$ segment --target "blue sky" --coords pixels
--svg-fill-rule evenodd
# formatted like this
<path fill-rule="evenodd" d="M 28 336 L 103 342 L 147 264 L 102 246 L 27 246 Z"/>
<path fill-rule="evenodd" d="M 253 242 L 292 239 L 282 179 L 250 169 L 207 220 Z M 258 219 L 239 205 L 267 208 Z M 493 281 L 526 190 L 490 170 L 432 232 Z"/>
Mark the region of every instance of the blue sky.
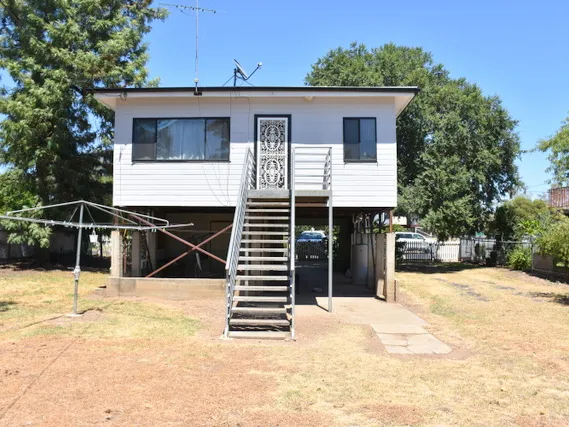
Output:
<path fill-rule="evenodd" d="M 388 42 L 410 46 L 420 46 L 432 53 L 435 60 L 444 64 L 454 77 L 463 77 L 478 84 L 487 95 L 498 95 L 514 119 L 519 121 L 518 130 L 524 151 L 533 148 L 539 139 L 552 135 L 566 116 L 569 109 L 569 58 L 567 51 L 569 36 L 567 21 L 569 14 L 569 1 L 502 0 L 467 2 L 452 0 L 430 2 L 418 1 L 395 2 L 354 0 L 350 1 L 296 0 L 200 0 L 199 6 L 217 10 L 217 14 L 201 13 L 199 25 L 199 68 L 200 86 L 222 85 L 232 74 L 234 57 L 250 72 L 260 60 L 264 67 L 250 80 L 253 85 L 301 85 L 312 64 L 329 50 L 339 46 L 348 47 L 353 40 L 374 48 Z M 162 86 L 193 86 L 195 50 L 195 17 L 191 11 L 188 16 L 173 8 L 166 22 L 156 24 L 147 38 L 150 45 L 149 69 L 153 77 L 160 77 Z M 531 194 L 537 196 L 548 188 L 547 160 L 541 152 L 523 155 L 519 163 L 520 173 Z M 166 3 L 195 5 L 195 0 L 170 0 Z"/>

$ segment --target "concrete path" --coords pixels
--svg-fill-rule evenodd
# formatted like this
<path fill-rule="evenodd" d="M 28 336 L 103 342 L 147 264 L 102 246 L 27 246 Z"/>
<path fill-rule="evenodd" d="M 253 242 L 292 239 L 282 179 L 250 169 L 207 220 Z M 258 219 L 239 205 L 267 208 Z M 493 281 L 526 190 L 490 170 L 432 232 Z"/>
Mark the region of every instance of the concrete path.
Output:
<path fill-rule="evenodd" d="M 431 354 L 449 354 L 452 350 L 450 347 L 440 341 L 435 337 L 420 326 L 409 324 L 373 324 L 372 327 L 386 349 L 388 353 L 399 354 L 414 354 L 418 355 Z"/>
<path fill-rule="evenodd" d="M 453 350 L 423 328 L 427 323 L 400 304 L 389 304 L 378 300 L 372 297 L 334 297 L 333 302 L 333 315 L 341 318 L 345 321 L 356 324 L 367 324 L 371 326 L 386 349 L 388 353 L 395 354 L 419 355 L 448 354 Z M 320 307 L 327 307 L 327 298 L 319 296 L 315 298 L 319 307 L 313 305 L 297 306 L 297 315 L 321 313 L 326 314 Z"/>

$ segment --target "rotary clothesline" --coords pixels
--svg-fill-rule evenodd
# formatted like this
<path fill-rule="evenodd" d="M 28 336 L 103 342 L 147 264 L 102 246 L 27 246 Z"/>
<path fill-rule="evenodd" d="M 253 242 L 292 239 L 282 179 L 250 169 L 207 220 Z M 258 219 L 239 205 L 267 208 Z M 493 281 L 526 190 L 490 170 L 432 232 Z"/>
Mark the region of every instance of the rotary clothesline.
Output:
<path fill-rule="evenodd" d="M 30 208 L 21 209 L 8 212 L 4 215 L 0 215 L 0 219 L 14 221 L 34 223 L 42 224 L 46 226 L 58 226 L 77 228 L 78 232 L 75 267 L 73 271 L 74 281 L 74 296 L 71 316 L 80 316 L 77 312 L 78 288 L 81 269 L 80 270 L 81 242 L 83 229 L 108 229 L 142 231 L 159 231 L 166 232 L 166 229 L 189 227 L 194 223 L 180 224 L 171 224 L 168 220 L 140 213 L 103 205 L 83 200 L 75 201 Z M 75 209 L 67 221 L 45 219 L 16 216 L 13 215 L 44 210 L 66 207 L 75 205 Z M 110 215 L 120 221 L 125 222 L 130 224 L 117 224 L 97 223 L 90 212 L 89 207 L 93 208 L 106 214 Z M 87 224 L 83 220 L 85 209 L 93 222 Z M 79 209 L 79 218 L 78 222 L 72 221 L 77 212 Z"/>

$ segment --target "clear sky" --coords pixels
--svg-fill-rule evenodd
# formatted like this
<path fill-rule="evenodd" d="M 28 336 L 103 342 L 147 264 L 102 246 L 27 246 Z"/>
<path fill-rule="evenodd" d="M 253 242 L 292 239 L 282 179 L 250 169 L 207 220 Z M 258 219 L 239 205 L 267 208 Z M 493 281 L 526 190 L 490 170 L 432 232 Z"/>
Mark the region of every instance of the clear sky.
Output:
<path fill-rule="evenodd" d="M 443 63 L 453 77 L 464 77 L 480 86 L 486 95 L 498 95 L 514 119 L 519 121 L 518 130 L 524 151 L 532 149 L 540 138 L 546 138 L 555 132 L 569 112 L 569 42 L 569 0 L 486 0 L 470 1 L 442 0 L 431 2 L 412 0 L 401 2 L 374 0 L 335 1 L 331 0 L 200 0 L 199 6 L 216 10 L 217 14 L 201 13 L 199 24 L 199 77 L 201 86 L 220 86 L 232 76 L 233 58 L 238 59 L 247 71 L 251 72 L 260 60 L 264 67 L 249 81 L 255 85 L 303 85 L 305 76 L 314 62 L 329 50 L 356 41 L 374 47 L 390 42 L 401 45 L 422 47 L 433 54 L 435 61 Z M 150 46 L 149 68 L 152 76 L 161 78 L 161 86 L 193 86 L 195 55 L 195 17 L 192 11 L 185 14 L 173 8 L 166 22 L 156 24 L 147 38 Z M 522 178 L 532 196 L 537 196 L 548 188 L 547 160 L 542 153 L 524 154 L 518 163 Z M 166 3 L 195 6 L 195 0 L 165 0 Z"/>

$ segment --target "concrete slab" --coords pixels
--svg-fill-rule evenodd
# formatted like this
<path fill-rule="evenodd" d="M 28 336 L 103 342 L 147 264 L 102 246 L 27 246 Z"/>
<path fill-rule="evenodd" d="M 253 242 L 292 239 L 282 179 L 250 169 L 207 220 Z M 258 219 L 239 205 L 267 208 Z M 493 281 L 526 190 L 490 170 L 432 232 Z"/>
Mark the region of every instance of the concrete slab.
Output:
<path fill-rule="evenodd" d="M 359 324 L 401 324 L 426 325 L 425 321 L 414 314 L 400 304 L 389 304 L 372 297 L 333 297 L 333 312 L 341 317 L 347 322 Z M 327 297 L 317 296 L 316 301 L 319 307 L 328 307 L 328 301 Z M 297 310 L 304 308 L 304 306 L 297 306 Z"/>
<path fill-rule="evenodd" d="M 408 345 L 408 341 L 404 339 L 381 339 L 381 342 L 386 346 L 406 346 Z"/>
<path fill-rule="evenodd" d="M 380 340 L 403 340 L 407 341 L 407 335 L 399 334 L 388 334 L 378 333 L 377 335 Z"/>
<path fill-rule="evenodd" d="M 403 346 L 390 346 L 386 345 L 385 347 L 387 352 L 393 354 L 413 354 L 412 352 L 407 349 L 407 347 Z"/>
<path fill-rule="evenodd" d="M 397 324 L 371 324 L 372 327 L 376 333 L 387 334 L 427 334 L 427 331 L 420 326 L 413 324 L 395 323 Z"/>
<path fill-rule="evenodd" d="M 423 328 L 427 323 L 400 304 L 388 303 L 377 299 L 372 296 L 359 295 L 356 288 L 351 295 L 347 291 L 343 294 L 349 296 L 333 297 L 333 313 L 329 313 L 325 310 L 328 306 L 328 298 L 322 294 L 304 295 L 296 307 L 297 322 L 302 322 L 302 316 L 333 316 L 347 323 L 370 325 L 386 349 L 389 354 L 422 355 L 447 354 L 453 351 L 450 347 L 440 341 Z"/>
<path fill-rule="evenodd" d="M 406 347 L 407 350 L 414 354 L 435 354 L 433 350 L 430 346 L 426 345 L 411 345 Z"/>

